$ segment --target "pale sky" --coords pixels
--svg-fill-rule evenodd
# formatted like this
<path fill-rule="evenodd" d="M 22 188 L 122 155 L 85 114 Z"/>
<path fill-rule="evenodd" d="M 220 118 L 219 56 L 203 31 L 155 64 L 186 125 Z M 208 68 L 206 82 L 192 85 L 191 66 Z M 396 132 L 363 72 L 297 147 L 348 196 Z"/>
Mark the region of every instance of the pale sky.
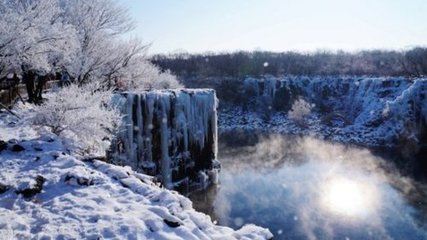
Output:
<path fill-rule="evenodd" d="M 119 0 L 118 2 L 128 7 L 136 23 L 136 29 L 131 33 L 143 39 L 147 43 L 153 43 L 149 53 L 169 53 L 187 51 L 191 53 L 201 53 L 209 51 L 221 52 L 226 51 L 249 50 L 285 51 L 289 50 L 306 51 L 314 51 L 319 49 L 352 51 L 372 48 L 401 50 L 416 46 L 427 46 L 427 0 Z"/>

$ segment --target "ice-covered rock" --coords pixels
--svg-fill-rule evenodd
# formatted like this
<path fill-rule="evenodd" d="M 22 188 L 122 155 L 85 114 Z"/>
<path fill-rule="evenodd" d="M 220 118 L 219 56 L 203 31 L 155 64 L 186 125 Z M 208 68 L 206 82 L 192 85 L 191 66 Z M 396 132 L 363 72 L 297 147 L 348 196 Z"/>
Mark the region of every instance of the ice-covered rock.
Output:
<path fill-rule="evenodd" d="M 217 150 L 217 103 L 215 91 L 210 89 L 183 89 L 179 90 L 157 90 L 134 93 L 127 93 L 116 97 L 116 102 L 120 105 L 125 116 L 124 123 L 122 130 L 113 145 L 111 155 L 116 163 L 130 166 L 135 170 L 155 176 L 168 188 L 173 188 L 183 183 L 198 184 L 202 185 L 215 180 L 219 166 L 216 162 Z M 213 177 L 207 179 L 198 177 L 202 174 Z"/>
<path fill-rule="evenodd" d="M 380 78 L 364 77 L 313 77 L 291 76 L 282 78 L 268 77 L 257 79 L 248 77 L 242 84 L 246 97 L 241 111 L 237 108 L 224 110 L 220 114 L 221 127 L 228 128 L 238 125 L 245 125 L 252 129 L 269 130 L 290 133 L 297 133 L 318 134 L 334 140 L 368 145 L 395 146 L 409 147 L 414 145 L 427 143 L 427 78 L 410 79 L 401 77 L 384 77 Z M 287 114 L 295 100 L 302 98 L 313 106 L 311 115 L 308 120 L 308 126 L 304 129 L 299 129 L 288 118 Z M 274 110 L 267 120 L 263 115 L 267 107 Z M 260 114 L 261 110 L 260 120 L 254 119 L 254 113 Z M 408 151 L 416 151 L 416 149 L 408 149 Z"/>

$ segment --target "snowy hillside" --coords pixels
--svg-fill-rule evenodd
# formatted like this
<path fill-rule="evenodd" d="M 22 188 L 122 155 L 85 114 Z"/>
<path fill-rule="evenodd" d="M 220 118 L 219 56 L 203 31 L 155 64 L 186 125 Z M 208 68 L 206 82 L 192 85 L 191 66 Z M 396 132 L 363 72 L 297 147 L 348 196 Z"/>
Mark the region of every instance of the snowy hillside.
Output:
<path fill-rule="evenodd" d="M 128 167 L 121 167 L 95 160 L 84 161 L 68 153 L 63 141 L 45 128 L 35 129 L 6 114 L 0 114 L 0 195 L 0 239 L 159 239 L 268 239 L 273 237 L 268 230 L 252 225 L 247 225 L 236 231 L 230 228 L 215 225 L 207 215 L 195 211 L 190 200 L 176 192 L 163 189 L 151 181 L 151 177 L 134 172 Z"/>

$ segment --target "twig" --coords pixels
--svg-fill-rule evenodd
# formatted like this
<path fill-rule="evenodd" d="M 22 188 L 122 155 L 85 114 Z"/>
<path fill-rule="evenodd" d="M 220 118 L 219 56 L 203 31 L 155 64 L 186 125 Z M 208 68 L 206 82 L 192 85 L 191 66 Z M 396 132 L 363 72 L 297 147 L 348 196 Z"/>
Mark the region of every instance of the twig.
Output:
<path fill-rule="evenodd" d="M 0 103 L 0 107 L 2 107 L 3 108 L 11 114 L 18 118 L 19 119 L 21 119 L 18 115 L 9 109 L 4 104 Z"/>

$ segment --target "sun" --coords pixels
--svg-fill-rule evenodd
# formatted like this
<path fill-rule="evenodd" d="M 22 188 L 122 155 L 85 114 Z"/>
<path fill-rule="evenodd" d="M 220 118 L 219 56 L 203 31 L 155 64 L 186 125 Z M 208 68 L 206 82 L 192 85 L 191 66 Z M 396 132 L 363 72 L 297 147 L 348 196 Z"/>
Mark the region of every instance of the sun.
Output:
<path fill-rule="evenodd" d="M 375 210 L 377 203 L 377 194 L 374 187 L 366 183 L 361 183 L 347 178 L 339 177 L 331 180 L 325 186 L 322 193 L 322 198 L 323 206 L 330 211 L 336 214 L 352 217 L 360 217 L 367 216 Z"/>

